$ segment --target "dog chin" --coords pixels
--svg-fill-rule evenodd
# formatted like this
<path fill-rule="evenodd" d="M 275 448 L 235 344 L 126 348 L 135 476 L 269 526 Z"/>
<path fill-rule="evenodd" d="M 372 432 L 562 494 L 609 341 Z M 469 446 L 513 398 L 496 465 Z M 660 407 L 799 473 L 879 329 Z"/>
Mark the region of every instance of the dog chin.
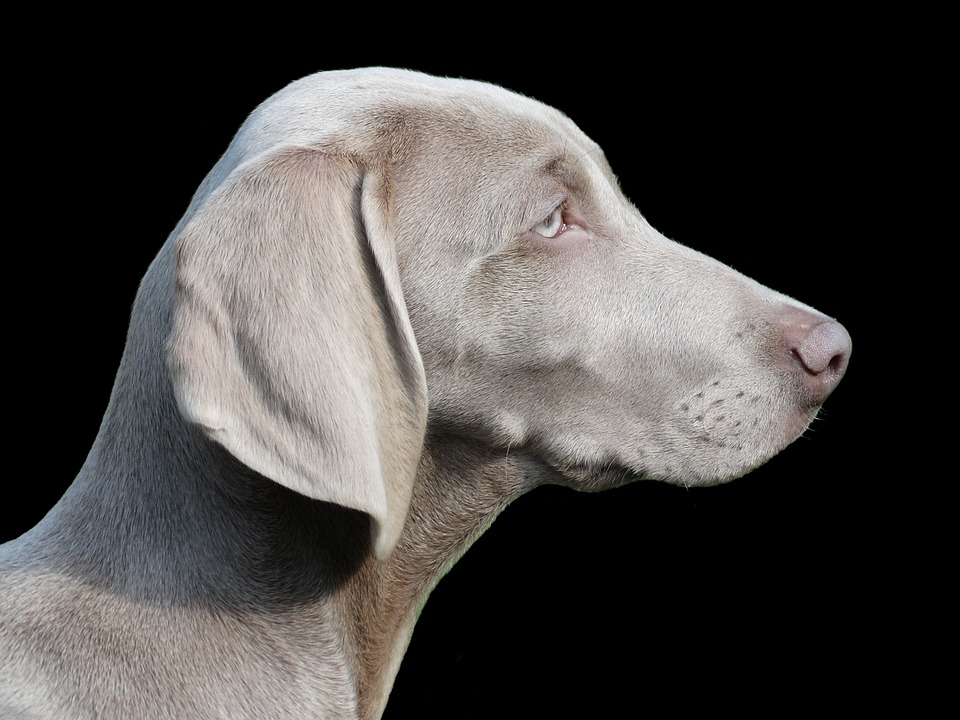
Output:
<path fill-rule="evenodd" d="M 787 420 L 767 429 L 764 433 L 756 433 L 749 441 L 715 447 L 708 453 L 690 453 L 687 457 L 687 466 L 674 476 L 656 478 L 687 487 L 708 487 L 723 484 L 744 476 L 760 467 L 784 450 L 802 435 L 816 417 L 819 408 L 791 413 Z"/>

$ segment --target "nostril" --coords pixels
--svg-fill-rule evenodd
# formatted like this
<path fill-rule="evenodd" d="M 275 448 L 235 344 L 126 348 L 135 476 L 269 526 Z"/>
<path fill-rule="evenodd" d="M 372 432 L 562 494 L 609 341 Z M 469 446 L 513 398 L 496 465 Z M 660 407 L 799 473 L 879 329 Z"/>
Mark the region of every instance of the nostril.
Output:
<path fill-rule="evenodd" d="M 831 360 L 828 367 L 829 370 L 835 373 L 841 373 L 845 370 L 847 362 L 847 354 L 837 353 Z"/>

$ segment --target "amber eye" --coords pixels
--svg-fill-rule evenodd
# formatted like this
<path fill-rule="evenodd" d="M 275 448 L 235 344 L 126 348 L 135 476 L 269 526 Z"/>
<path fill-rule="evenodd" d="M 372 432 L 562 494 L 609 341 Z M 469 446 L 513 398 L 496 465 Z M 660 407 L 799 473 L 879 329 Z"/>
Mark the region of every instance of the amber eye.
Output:
<path fill-rule="evenodd" d="M 558 206 L 540 223 L 533 228 L 533 231 L 542 236 L 548 238 L 553 238 L 560 234 L 566 226 L 563 220 L 563 206 Z"/>

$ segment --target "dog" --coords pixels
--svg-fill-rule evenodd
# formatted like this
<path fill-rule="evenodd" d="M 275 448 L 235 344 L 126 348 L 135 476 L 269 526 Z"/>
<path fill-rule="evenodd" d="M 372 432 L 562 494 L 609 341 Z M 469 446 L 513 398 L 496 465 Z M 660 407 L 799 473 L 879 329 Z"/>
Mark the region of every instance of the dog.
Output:
<path fill-rule="evenodd" d="M 39 525 L 0 549 L 0 715 L 5 718 L 380 718 L 418 615 L 438 580 L 513 499 L 545 483 L 595 492 L 643 478 L 693 487 L 727 482 L 761 465 L 803 433 L 846 371 L 852 344 L 843 325 L 657 233 L 625 198 L 601 149 L 558 110 L 491 84 L 381 67 L 313 74 L 282 89 L 253 112 L 204 181 L 143 279 L 133 308 L 126 346 L 101 429 L 74 483 Z"/>

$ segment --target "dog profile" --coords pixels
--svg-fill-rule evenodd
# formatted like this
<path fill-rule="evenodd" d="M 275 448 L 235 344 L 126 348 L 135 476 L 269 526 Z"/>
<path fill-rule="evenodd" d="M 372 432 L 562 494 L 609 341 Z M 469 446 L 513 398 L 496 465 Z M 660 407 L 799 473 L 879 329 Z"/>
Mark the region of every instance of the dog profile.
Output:
<path fill-rule="evenodd" d="M 380 718 L 418 615 L 435 584 L 511 501 L 544 483 L 597 492 L 643 478 L 693 487 L 730 481 L 760 466 L 802 434 L 847 370 L 850 336 L 839 323 L 657 233 L 625 198 L 601 149 L 559 111 L 499 86 L 384 67 L 313 74 L 282 89 L 254 111 L 204 181 L 143 279 L 133 308 L 127 342 L 101 429 L 73 485 L 36 528 L 0 548 L 0 716 L 15 718 Z"/>

